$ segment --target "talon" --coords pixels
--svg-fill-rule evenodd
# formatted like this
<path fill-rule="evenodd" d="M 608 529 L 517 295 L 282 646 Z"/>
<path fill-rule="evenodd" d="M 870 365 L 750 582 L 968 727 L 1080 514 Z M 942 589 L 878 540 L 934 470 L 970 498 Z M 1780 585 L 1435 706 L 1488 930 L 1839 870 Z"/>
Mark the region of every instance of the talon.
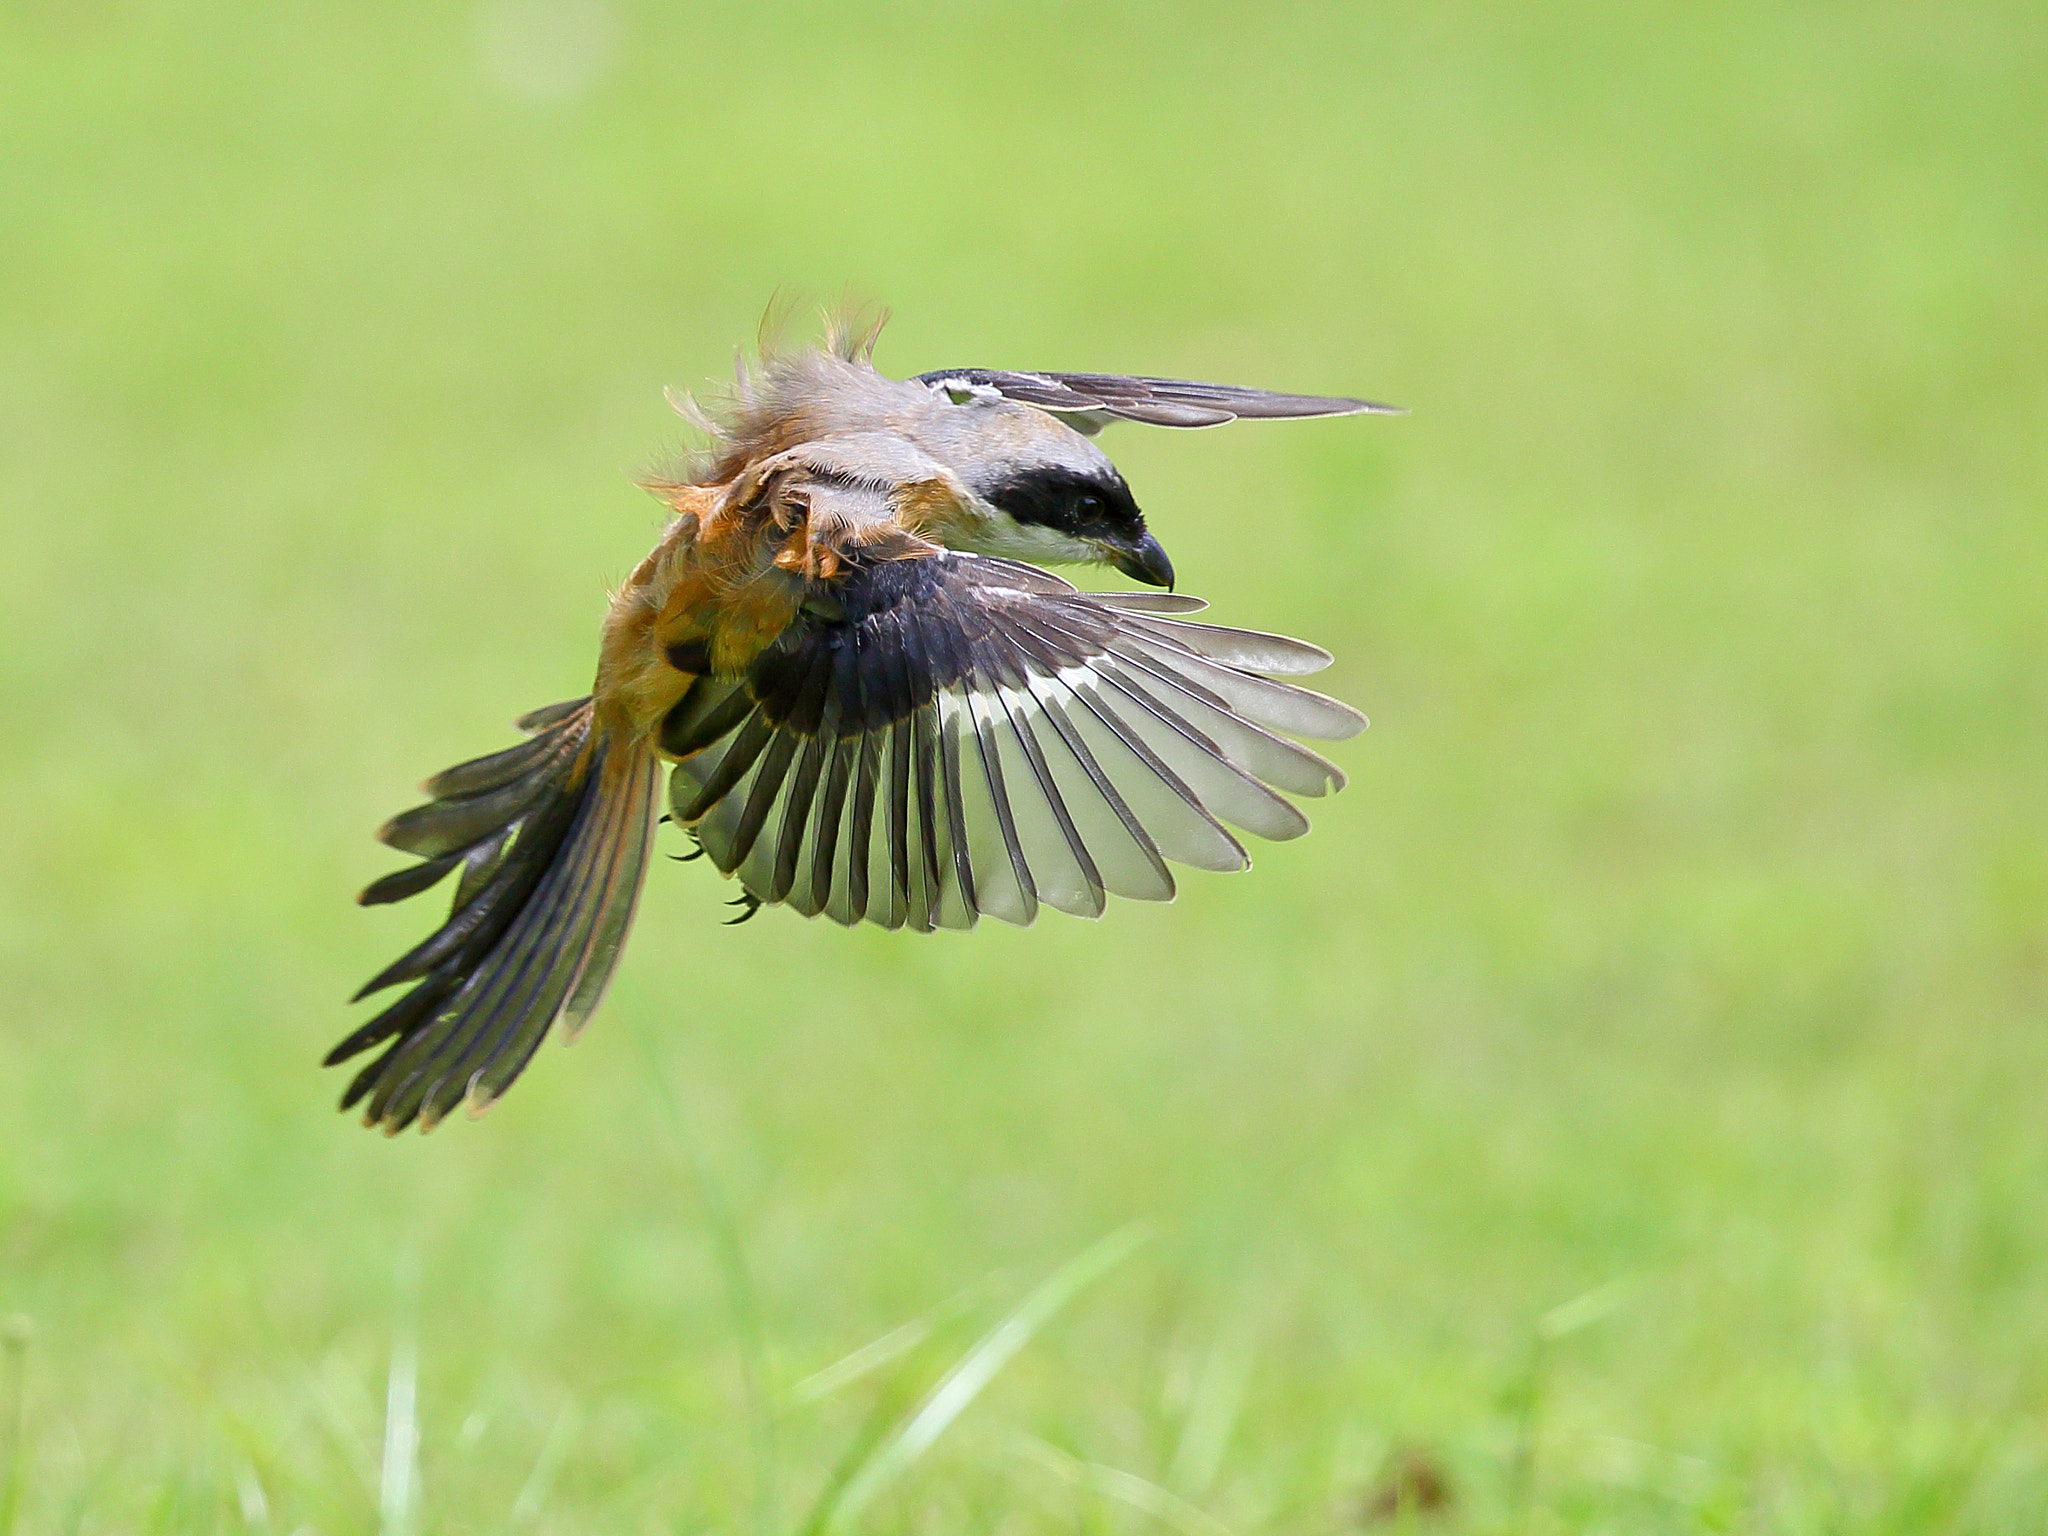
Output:
<path fill-rule="evenodd" d="M 725 905 L 745 908 L 741 915 L 726 922 L 723 926 L 735 926 L 745 923 L 757 915 L 764 905 L 761 899 L 749 893 L 744 893 Z"/>

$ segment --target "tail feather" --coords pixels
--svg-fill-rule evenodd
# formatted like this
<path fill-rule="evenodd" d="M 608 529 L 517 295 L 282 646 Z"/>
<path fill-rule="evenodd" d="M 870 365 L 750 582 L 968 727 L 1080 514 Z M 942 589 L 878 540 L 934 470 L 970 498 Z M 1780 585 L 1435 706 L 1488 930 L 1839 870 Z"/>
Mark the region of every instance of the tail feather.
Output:
<path fill-rule="evenodd" d="M 385 904 L 402 900 L 431 888 L 463 861 L 465 855 L 459 852 L 399 869 L 375 881 L 358 895 L 360 905 Z"/>
<path fill-rule="evenodd" d="M 563 774 L 577 772 L 589 747 L 587 723 L 582 731 L 571 728 L 583 717 L 571 717 L 536 739 L 548 748 L 530 760 L 520 758 L 509 778 L 471 790 L 465 770 L 492 761 L 486 758 L 440 775 L 427 786 L 431 801 L 395 816 L 378 831 L 378 839 L 389 846 L 431 860 L 466 849 L 499 832 L 557 793 Z M 440 787 L 450 778 L 461 788 Z"/>
<path fill-rule="evenodd" d="M 341 1042 L 326 1058 L 330 1066 L 382 1043 L 387 1048 L 356 1075 L 342 1099 L 343 1110 L 365 1101 L 365 1120 L 393 1133 L 416 1121 L 428 1129 L 466 1098 L 477 1113 L 505 1091 L 559 1017 L 572 1032 L 585 1023 L 603 994 L 632 919 L 655 828 L 659 762 L 650 746 L 612 741 L 594 726 L 589 700 L 537 710 L 520 723 L 537 734 L 533 742 L 449 770 L 428 782 L 433 801 L 388 823 L 385 840 L 430 857 L 376 882 L 362 894 L 365 902 L 398 900 L 430 887 L 459 866 L 463 871 L 447 923 L 373 979 L 359 996 L 406 980 L 416 986 Z"/>

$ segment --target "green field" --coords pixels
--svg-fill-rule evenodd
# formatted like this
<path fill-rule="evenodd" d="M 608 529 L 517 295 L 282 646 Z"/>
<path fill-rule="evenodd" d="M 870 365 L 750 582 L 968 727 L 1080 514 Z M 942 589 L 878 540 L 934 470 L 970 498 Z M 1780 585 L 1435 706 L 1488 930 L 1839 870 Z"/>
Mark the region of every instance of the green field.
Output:
<path fill-rule="evenodd" d="M 691 7 L 593 0 L 199 6 L 11 0 L 0 35 L 0 1314 L 0 1533 L 971 1532 L 2048 1532 L 2048 13 L 2037 4 L 1095 6 Z M 1315 638 L 1374 730 L 1337 750 L 1352 786 L 1246 877 L 1189 876 L 1178 904 L 919 940 L 764 914 L 734 930 L 707 866 L 658 866 L 611 1003 L 572 1053 L 550 1048 L 491 1117 L 389 1142 L 332 1113 L 345 996 L 431 917 L 349 903 L 394 858 L 368 835 L 434 769 L 508 743 L 515 714 L 586 688 L 604 599 L 659 527 L 633 475 L 684 438 L 660 391 L 721 376 L 775 293 L 893 305 L 879 365 L 1129 369 L 1394 399 L 1411 417 L 1106 436 L 1190 589 L 1223 619 Z M 1056 1309 L 1040 1283 L 1134 1222 L 1147 1240 Z M 1014 1358 L 891 1438 L 991 1331 Z"/>

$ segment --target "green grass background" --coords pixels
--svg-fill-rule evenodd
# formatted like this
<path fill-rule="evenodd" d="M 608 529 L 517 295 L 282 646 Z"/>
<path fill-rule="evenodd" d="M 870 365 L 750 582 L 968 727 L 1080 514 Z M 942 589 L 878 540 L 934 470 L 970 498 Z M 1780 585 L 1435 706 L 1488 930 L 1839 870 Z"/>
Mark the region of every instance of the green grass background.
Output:
<path fill-rule="evenodd" d="M 189 6 L 8 0 L 0 30 L 0 1303 L 30 1320 L 13 1492 L 20 1532 L 377 1530 L 393 1339 L 418 1340 L 416 1531 L 793 1531 L 865 1425 L 888 1423 L 1038 1280 L 1136 1218 L 1153 1240 L 1069 1305 L 853 1529 L 1029 1533 L 1355 1529 L 1387 1469 L 1420 1455 L 1449 1479 L 1451 1530 L 2001 1532 L 2048 1530 L 2048 537 L 2048 12 L 2028 3 L 1601 4 L 684 6 L 593 0 Z M 1402 401 L 1410 418 L 1108 437 L 1190 589 L 1230 620 L 1310 636 L 1337 652 L 1329 686 L 1373 715 L 1313 833 L 1239 878 L 1190 876 L 1177 905 L 931 939 L 844 932 L 775 912 L 734 930 L 704 866 L 657 868 L 613 1000 L 573 1053 L 550 1048 L 486 1122 L 388 1142 L 331 1113 L 344 996 L 430 916 L 348 904 L 391 860 L 367 835 L 429 771 L 508 742 L 511 716 L 586 686 L 603 599 L 658 528 L 630 476 L 682 436 L 659 391 L 721 375 L 774 292 L 892 304 L 885 370 L 976 364 L 1174 373 Z M 821 1401 L 791 1393 L 806 1375 L 919 1317 L 927 1341 Z"/>

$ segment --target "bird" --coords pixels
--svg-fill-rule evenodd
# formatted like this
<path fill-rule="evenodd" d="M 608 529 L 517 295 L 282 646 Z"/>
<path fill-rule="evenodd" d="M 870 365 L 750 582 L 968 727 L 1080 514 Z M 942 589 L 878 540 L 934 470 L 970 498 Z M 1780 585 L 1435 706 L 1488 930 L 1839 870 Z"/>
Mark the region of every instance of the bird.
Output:
<path fill-rule="evenodd" d="M 1351 706 L 1286 680 L 1329 665 L 1331 653 L 1297 639 L 1191 621 L 1205 603 L 1174 591 L 1174 565 L 1095 435 L 1113 421 L 1196 428 L 1234 421 L 1394 413 L 1379 403 L 1139 376 L 949 368 L 892 380 L 872 363 L 880 320 L 829 320 L 822 340 L 787 348 L 767 338 L 716 409 L 670 394 L 705 446 L 644 484 L 668 509 L 661 538 L 609 599 L 591 694 L 525 714 L 522 743 L 444 770 L 376 836 L 417 861 L 368 885 L 361 904 L 395 903 L 455 877 L 448 920 L 364 985 L 355 998 L 411 985 L 327 1054 L 329 1067 L 371 1051 L 340 1099 L 385 1133 L 432 1128 L 459 1105 L 479 1115 L 505 1093 L 553 1027 L 572 1040 L 597 1009 L 615 969 L 664 820 L 741 889 L 742 921 L 765 906 L 889 929 L 968 929 L 983 917 L 1028 926 L 1043 907 L 1096 919 L 1110 895 L 1161 902 L 1176 893 L 1169 862 L 1226 872 L 1250 867 L 1236 830 L 1274 841 L 1302 835 L 1309 823 L 1286 795 L 1322 796 L 1345 783 L 1338 767 L 1292 738 L 1344 740 L 1367 725 Z M 1082 592 L 1046 566 L 1109 566 L 1146 590 Z"/>

